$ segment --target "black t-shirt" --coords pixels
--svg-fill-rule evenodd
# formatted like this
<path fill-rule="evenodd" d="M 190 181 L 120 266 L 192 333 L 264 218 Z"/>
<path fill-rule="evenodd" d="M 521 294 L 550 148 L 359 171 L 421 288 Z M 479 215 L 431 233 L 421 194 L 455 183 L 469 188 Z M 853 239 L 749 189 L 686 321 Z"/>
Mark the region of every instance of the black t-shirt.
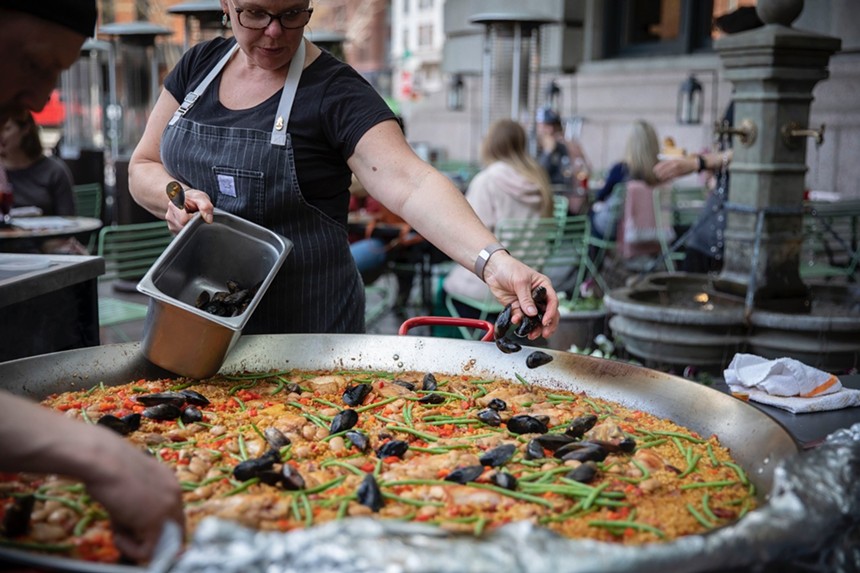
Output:
<path fill-rule="evenodd" d="M 352 68 L 323 50 L 321 55 L 303 70 L 288 126 L 293 145 L 297 175 L 302 194 L 306 201 L 345 226 L 348 209 L 351 172 L 345 161 L 352 155 L 359 140 L 369 129 L 385 120 L 396 119 L 395 115 L 371 85 Z M 218 101 L 221 77 L 219 73 L 186 117 L 190 120 L 216 126 L 249 128 L 271 133 L 282 89 L 258 106 L 243 110 L 229 110 Z M 232 39 L 218 38 L 196 45 L 187 52 L 165 80 L 165 89 L 179 102 L 200 83 L 210 70 L 234 43 Z"/>

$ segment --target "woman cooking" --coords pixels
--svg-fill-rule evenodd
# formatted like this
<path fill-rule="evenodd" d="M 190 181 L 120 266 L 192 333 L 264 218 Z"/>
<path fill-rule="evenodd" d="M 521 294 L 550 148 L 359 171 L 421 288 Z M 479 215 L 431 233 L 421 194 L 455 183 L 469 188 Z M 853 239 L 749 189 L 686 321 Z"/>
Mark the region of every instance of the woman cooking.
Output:
<path fill-rule="evenodd" d="M 550 296 L 541 331 L 530 336 L 549 336 L 558 325 L 557 298 L 548 278 L 524 265 L 505 252 L 472 211 L 462 194 L 442 175 L 412 153 L 392 112 L 369 84 L 351 68 L 302 38 L 313 11 L 307 0 L 222 0 L 223 22 L 231 27 L 235 39 L 216 39 L 192 48 L 167 78 L 130 165 L 130 190 L 136 201 L 179 231 L 196 211 L 211 222 L 215 206 L 272 229 L 290 239 L 295 246 L 244 332 L 361 332 L 364 328 L 363 286 L 349 250 L 346 226 L 351 172 L 355 174 L 373 196 L 455 260 L 482 277 L 502 304 L 512 303 L 516 321 L 538 312 L 529 292 L 537 286 L 546 286 Z M 184 211 L 169 203 L 164 188 L 174 178 L 186 187 Z"/>

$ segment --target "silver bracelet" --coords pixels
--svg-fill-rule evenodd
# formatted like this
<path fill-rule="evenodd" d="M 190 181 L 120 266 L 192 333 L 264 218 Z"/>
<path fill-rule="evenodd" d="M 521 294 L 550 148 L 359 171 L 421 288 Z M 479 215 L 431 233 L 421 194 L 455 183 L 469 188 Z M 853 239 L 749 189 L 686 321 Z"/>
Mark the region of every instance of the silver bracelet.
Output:
<path fill-rule="evenodd" d="M 483 282 L 484 278 L 484 273 L 485 267 L 488 261 L 493 254 L 498 251 L 501 250 L 508 252 L 504 246 L 497 242 L 489 245 L 480 251 L 475 262 L 474 268 L 474 272 Z"/>

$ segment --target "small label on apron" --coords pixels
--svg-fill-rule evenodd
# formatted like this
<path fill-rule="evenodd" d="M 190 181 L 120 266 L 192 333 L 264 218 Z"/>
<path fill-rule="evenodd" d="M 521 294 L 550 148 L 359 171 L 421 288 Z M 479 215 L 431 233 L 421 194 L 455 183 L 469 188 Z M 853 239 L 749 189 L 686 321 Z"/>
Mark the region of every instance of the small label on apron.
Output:
<path fill-rule="evenodd" d="M 235 182 L 235 178 L 229 175 L 219 174 L 218 173 L 217 177 L 219 188 L 220 193 L 232 197 L 237 197 Z"/>

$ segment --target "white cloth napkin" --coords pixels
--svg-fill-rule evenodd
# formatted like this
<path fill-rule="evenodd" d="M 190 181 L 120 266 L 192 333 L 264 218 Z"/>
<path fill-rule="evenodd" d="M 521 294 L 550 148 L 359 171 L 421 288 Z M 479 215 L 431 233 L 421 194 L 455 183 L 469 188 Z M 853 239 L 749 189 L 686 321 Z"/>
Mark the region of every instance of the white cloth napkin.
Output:
<path fill-rule="evenodd" d="M 860 390 L 844 388 L 836 376 L 789 358 L 767 359 L 756 355 L 737 353 L 724 371 L 724 377 L 732 393 L 738 397 L 781 408 L 794 413 L 801 413 L 825 411 L 860 405 Z"/>

